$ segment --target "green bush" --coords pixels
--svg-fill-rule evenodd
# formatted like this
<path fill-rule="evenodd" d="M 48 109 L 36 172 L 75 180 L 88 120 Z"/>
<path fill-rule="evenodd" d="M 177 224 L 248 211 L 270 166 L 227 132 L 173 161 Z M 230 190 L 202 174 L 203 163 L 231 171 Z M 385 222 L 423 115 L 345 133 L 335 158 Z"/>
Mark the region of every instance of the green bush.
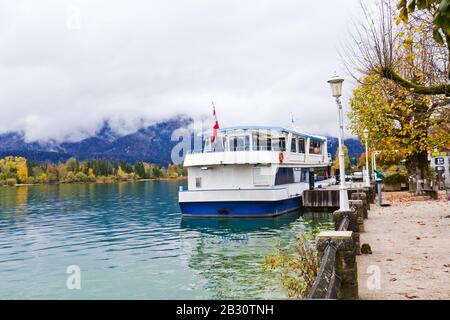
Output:
<path fill-rule="evenodd" d="M 408 183 L 408 177 L 406 174 L 398 173 L 394 173 L 386 176 L 383 182 L 386 184 L 393 184 L 404 183 Z"/>

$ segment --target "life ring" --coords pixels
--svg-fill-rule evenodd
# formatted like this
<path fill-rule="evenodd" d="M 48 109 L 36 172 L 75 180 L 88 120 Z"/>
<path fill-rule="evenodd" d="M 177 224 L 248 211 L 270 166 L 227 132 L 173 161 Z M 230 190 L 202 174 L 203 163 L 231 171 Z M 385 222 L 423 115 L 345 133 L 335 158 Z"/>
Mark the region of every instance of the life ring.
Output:
<path fill-rule="evenodd" d="M 284 154 L 285 153 L 281 152 L 279 154 L 279 161 L 281 164 L 284 160 Z"/>

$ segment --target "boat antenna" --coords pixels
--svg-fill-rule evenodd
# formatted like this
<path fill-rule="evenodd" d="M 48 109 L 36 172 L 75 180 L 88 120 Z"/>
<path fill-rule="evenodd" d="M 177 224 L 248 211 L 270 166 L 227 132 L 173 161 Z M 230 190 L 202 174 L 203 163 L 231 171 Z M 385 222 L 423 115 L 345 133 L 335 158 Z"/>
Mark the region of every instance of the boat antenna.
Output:
<path fill-rule="evenodd" d="M 294 128 L 295 126 L 295 119 L 293 113 L 292 112 L 290 113 L 291 117 L 291 128 Z"/>

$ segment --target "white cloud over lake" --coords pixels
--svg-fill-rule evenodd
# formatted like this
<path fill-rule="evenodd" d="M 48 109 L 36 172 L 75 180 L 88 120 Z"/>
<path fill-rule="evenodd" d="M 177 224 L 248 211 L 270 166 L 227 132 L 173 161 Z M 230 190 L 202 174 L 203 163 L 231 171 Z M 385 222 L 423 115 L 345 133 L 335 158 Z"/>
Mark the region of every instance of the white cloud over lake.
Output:
<path fill-rule="evenodd" d="M 344 75 L 344 70 L 337 51 L 359 9 L 358 0 L 324 1 L 265 0 L 243 1 L 228 0 L 150 1 L 49 0 L 45 1 L 0 1 L 0 132 L 23 130 L 28 140 L 76 140 L 94 133 L 107 119 L 113 127 L 123 133 L 132 131 L 143 122 L 148 124 L 183 113 L 193 117 L 211 116 L 211 99 L 215 102 L 220 124 L 224 126 L 240 124 L 261 124 L 288 125 L 292 111 L 299 127 L 308 132 L 336 135 L 336 109 L 326 80 L 335 70 Z M 352 86 L 349 79 L 345 82 L 344 99 L 350 95 Z"/>

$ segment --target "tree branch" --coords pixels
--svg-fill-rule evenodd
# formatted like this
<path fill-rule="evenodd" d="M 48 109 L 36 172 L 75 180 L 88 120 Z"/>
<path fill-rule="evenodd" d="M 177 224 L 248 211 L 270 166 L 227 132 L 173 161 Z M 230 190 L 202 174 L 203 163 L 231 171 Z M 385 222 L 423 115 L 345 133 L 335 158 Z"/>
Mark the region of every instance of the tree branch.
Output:
<path fill-rule="evenodd" d="M 433 95 L 444 94 L 450 97 L 450 84 L 445 84 L 434 86 L 422 86 L 407 80 L 400 76 L 400 75 L 390 68 L 386 67 L 381 70 L 381 75 L 385 78 L 389 79 L 401 86 L 408 89 L 413 89 L 414 93 L 421 94 Z"/>

